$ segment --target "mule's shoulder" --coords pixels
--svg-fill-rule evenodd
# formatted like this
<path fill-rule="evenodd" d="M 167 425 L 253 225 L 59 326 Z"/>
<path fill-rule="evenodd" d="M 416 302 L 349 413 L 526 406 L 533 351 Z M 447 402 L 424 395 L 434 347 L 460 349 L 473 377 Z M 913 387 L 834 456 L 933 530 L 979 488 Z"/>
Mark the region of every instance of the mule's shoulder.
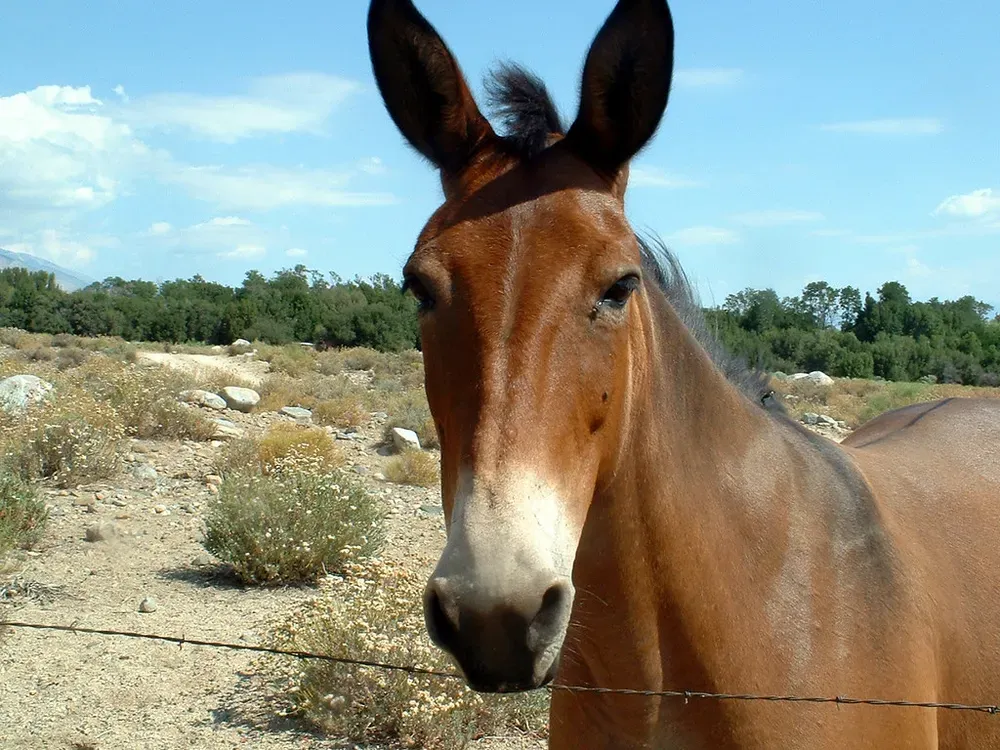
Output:
<path fill-rule="evenodd" d="M 992 433 L 1000 436 L 1000 399 L 976 398 L 948 398 L 918 403 L 885 412 L 864 424 L 841 442 L 845 447 L 864 448 L 892 438 L 902 438 L 910 433 L 938 432 L 942 434 L 957 431 L 979 434 Z"/>

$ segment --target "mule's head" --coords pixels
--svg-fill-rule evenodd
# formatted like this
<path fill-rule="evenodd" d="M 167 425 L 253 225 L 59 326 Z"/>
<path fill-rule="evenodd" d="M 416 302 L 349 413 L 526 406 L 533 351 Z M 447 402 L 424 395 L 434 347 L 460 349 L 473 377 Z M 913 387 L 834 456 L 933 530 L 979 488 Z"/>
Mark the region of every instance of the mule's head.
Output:
<path fill-rule="evenodd" d="M 673 63 L 673 23 L 665 0 L 620 0 L 594 40 L 584 66 L 579 114 L 564 134 L 542 84 L 514 69 L 500 80 L 498 95 L 512 133 L 499 136 L 481 113 L 450 50 L 409 0 L 373 0 L 367 22 L 374 73 L 389 114 L 410 144 L 440 170 L 445 200 L 424 228 L 403 271 L 406 284 L 418 298 L 427 395 L 442 445 L 442 495 L 449 538 L 426 590 L 425 615 L 432 640 L 455 657 L 472 688 L 482 691 L 512 691 L 540 687 L 555 676 L 574 598 L 573 569 L 579 541 L 594 492 L 612 471 L 621 443 L 619 425 L 628 415 L 636 379 L 642 376 L 633 353 L 649 320 L 639 246 L 623 212 L 628 163 L 656 131 L 667 103 Z"/>

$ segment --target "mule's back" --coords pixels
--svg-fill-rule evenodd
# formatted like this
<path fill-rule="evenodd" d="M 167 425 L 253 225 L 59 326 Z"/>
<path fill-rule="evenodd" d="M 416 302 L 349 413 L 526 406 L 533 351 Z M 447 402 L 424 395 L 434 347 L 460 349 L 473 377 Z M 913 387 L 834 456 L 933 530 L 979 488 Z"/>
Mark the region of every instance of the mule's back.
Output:
<path fill-rule="evenodd" d="M 910 592 L 917 592 L 914 615 L 935 647 L 940 701 L 996 705 L 1000 696 L 1000 571 L 995 561 L 1000 545 L 1000 400 L 958 398 L 919 404 L 884 413 L 852 434 L 841 444 L 857 463 L 873 489 L 908 575 Z M 1000 748 L 1000 717 L 943 713 L 939 717 L 940 748 Z"/>

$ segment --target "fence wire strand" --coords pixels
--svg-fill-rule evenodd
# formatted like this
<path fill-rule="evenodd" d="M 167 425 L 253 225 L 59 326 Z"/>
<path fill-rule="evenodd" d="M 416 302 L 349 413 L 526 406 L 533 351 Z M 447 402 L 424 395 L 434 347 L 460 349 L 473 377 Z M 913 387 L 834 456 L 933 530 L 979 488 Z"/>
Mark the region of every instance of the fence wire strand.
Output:
<path fill-rule="evenodd" d="M 842 696 L 823 697 L 813 696 L 722 693 L 682 690 L 648 690 L 578 686 L 553 683 L 541 688 L 549 691 L 678 699 L 686 703 L 693 700 L 860 705 L 880 707 L 896 707 L 978 712 L 994 716 L 1000 715 L 1000 705 L 927 702 L 880 699 L 867 699 Z M 309 660 L 317 660 L 349 666 L 363 667 L 442 679 L 461 680 L 461 675 L 451 672 L 349 657 L 340 657 L 306 651 L 290 650 L 258 645 L 213 641 L 174 636 L 118 630 L 0 620 L 0 630 L 5 627 L 44 631 L 50 631 L 145 640 L 172 643 L 182 647 L 186 645 L 237 651 L 246 651 Z"/>

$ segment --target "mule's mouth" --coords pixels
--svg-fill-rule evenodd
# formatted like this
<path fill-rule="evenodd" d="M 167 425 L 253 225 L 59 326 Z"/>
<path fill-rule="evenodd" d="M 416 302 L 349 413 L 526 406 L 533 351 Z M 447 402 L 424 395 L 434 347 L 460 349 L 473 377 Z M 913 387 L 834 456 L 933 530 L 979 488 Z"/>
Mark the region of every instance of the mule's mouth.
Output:
<path fill-rule="evenodd" d="M 539 678 L 531 677 L 520 680 L 513 680 L 501 678 L 494 674 L 478 673 L 474 670 L 463 670 L 468 687 L 475 692 L 487 694 L 512 694 L 532 692 L 546 687 L 553 682 L 558 671 L 559 657 L 557 656 L 550 666 Z"/>

